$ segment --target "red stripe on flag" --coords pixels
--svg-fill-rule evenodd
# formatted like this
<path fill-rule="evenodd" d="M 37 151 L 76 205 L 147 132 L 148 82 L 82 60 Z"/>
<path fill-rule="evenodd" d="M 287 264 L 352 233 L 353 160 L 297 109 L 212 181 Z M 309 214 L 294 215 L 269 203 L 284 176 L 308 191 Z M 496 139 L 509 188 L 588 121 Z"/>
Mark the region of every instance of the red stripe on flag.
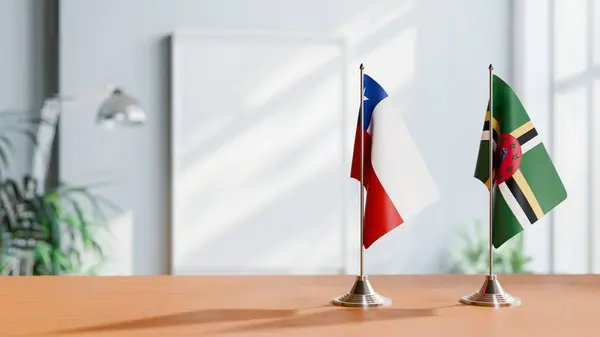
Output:
<path fill-rule="evenodd" d="M 365 210 L 365 217 L 363 235 L 363 242 L 365 249 L 372 245 L 377 240 L 384 235 L 404 222 L 385 190 L 375 172 L 371 172 L 369 184 L 367 191 L 367 198 Z"/>
<path fill-rule="evenodd" d="M 377 240 L 384 235 L 398 226 L 403 223 L 403 220 L 378 178 L 372 167 L 371 160 L 371 146 L 372 140 L 370 135 L 364 131 L 364 184 L 367 194 L 365 210 L 365 215 L 363 235 L 363 244 L 367 249 Z M 351 177 L 360 181 L 360 154 L 361 150 L 360 143 L 360 126 L 358 126 L 356 132 L 351 171 Z"/>
<path fill-rule="evenodd" d="M 360 165 L 361 153 L 360 134 L 361 130 L 360 125 L 358 125 L 355 136 L 355 140 L 353 156 L 352 161 L 351 172 L 350 176 L 360 182 Z M 363 185 L 368 189 L 368 184 L 369 178 L 371 171 L 371 142 L 372 144 L 371 136 L 366 132 L 364 132 L 364 180 Z"/>

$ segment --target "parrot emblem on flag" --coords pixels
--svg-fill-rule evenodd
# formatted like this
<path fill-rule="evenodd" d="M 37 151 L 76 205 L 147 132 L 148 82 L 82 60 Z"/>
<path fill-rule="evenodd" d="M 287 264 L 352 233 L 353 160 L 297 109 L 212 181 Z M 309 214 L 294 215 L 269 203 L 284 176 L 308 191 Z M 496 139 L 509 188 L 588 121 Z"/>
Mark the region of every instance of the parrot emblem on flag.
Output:
<path fill-rule="evenodd" d="M 495 181 L 496 185 L 501 184 L 512 176 L 519 168 L 521 161 L 522 152 L 521 147 L 517 139 L 511 135 L 503 132 L 500 137 L 500 141 L 498 145 L 497 158 L 495 164 L 496 174 Z"/>

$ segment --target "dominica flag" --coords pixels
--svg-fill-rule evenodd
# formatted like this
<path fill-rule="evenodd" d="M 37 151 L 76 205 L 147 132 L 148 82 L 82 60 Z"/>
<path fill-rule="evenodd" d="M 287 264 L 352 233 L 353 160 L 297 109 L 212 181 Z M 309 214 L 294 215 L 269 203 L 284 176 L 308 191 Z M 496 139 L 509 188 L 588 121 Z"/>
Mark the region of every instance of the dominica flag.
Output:
<path fill-rule="evenodd" d="M 566 199 L 567 195 L 565 188 L 537 131 L 516 94 L 502 79 L 494 74 L 493 80 L 493 118 L 490 123 L 490 106 L 489 101 L 483 129 L 474 177 L 483 182 L 489 190 L 490 186 L 489 167 L 489 142 L 491 133 L 494 147 L 492 182 L 493 190 L 492 239 L 494 247 L 497 248 L 516 235 L 539 220 L 556 206 Z"/>

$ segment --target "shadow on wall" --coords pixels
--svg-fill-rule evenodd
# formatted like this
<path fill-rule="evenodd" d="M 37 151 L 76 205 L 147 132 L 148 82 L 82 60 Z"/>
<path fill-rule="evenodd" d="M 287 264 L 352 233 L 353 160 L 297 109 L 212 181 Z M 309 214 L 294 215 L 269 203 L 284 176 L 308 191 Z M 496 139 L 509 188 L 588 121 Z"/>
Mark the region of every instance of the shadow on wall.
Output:
<path fill-rule="evenodd" d="M 178 149 L 180 164 L 176 186 L 182 198 L 176 200 L 175 272 L 196 273 L 314 272 L 333 273 L 343 267 L 345 254 L 352 256 L 359 251 L 345 251 L 344 226 L 357 228 L 357 184 L 348 177 L 352 139 L 357 113 L 355 75 L 346 84 L 337 69 L 344 56 L 316 50 L 313 57 L 323 56 L 309 72 L 296 72 L 288 66 L 297 61 L 292 53 L 271 63 L 249 79 L 257 87 L 264 85 L 265 79 L 289 71 L 293 80 L 278 88 L 277 95 L 262 98 L 262 103 L 249 109 L 227 101 L 223 105 L 233 110 L 209 111 L 210 101 L 203 107 L 184 102 L 181 109 L 206 116 L 202 123 L 182 126 L 190 129 L 194 142 L 183 141 Z M 383 85 L 405 115 L 413 136 L 441 190 L 442 198 L 417 218 L 410 220 L 380 240 L 367 254 L 367 272 L 372 273 L 445 273 L 448 267 L 445 258 L 454 228 L 451 224 L 486 214 L 484 194 L 472 177 L 487 96 L 486 67 L 496 57 L 505 61 L 501 43 L 491 47 L 485 33 L 475 28 L 487 26 L 486 17 L 474 14 L 487 10 L 487 5 L 472 1 L 462 1 L 471 8 L 467 14 L 462 11 L 464 7 L 430 0 L 419 2 L 408 1 L 393 5 L 402 9 L 395 18 L 388 17 L 393 8 L 376 12 L 361 11 L 355 15 L 364 26 L 353 28 L 362 33 L 360 40 L 350 38 L 349 54 L 354 56 L 349 70 L 354 74 L 356 64 L 364 62 L 368 73 Z M 213 85 L 221 90 L 224 101 L 229 90 L 234 91 L 237 83 L 223 83 L 223 79 L 215 78 Z M 223 55 L 223 63 L 232 62 L 240 55 Z M 341 97 L 350 104 L 340 106 L 330 102 Z M 344 98 L 339 83 L 352 88 Z M 332 93 L 334 98 L 319 95 L 323 92 Z M 351 232 L 345 238 L 351 240 L 357 233 Z M 249 80 L 240 78 L 243 86 Z"/>

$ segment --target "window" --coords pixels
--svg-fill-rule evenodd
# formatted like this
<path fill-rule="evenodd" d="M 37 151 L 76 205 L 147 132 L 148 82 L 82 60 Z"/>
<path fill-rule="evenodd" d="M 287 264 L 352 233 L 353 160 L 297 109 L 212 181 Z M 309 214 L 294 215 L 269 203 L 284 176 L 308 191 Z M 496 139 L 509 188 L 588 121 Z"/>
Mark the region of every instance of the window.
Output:
<path fill-rule="evenodd" d="M 515 2 L 514 56 L 516 89 L 528 110 L 531 118 L 541 134 L 568 192 L 568 198 L 540 223 L 524 233 L 528 253 L 533 257 L 533 271 L 547 273 L 584 273 L 600 271 L 600 250 L 594 248 L 594 242 L 600 242 L 600 210 L 595 210 L 600 196 L 600 179 L 596 178 L 600 165 L 600 138 L 596 131 L 600 125 L 600 88 L 600 5 L 593 0 L 538 0 Z"/>

